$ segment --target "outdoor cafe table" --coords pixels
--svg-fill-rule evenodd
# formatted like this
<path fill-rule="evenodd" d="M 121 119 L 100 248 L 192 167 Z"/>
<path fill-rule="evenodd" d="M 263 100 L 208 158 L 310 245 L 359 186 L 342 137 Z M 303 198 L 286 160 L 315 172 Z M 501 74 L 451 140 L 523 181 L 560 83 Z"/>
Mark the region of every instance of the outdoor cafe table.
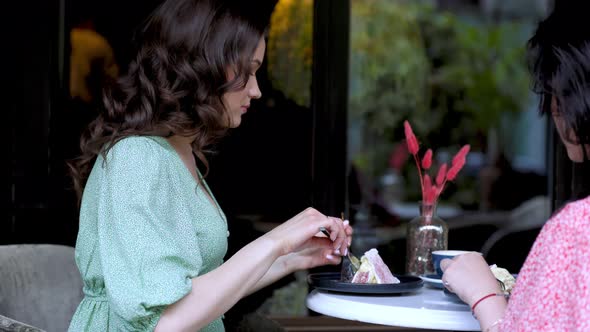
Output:
<path fill-rule="evenodd" d="M 417 292 L 398 295 L 366 295 L 339 293 L 315 289 L 307 296 L 306 304 L 309 309 L 322 314 L 339 318 L 377 324 L 401 327 L 461 331 L 480 331 L 479 322 L 473 317 L 469 307 L 463 303 L 457 302 L 444 294 L 442 290 L 423 286 Z"/>

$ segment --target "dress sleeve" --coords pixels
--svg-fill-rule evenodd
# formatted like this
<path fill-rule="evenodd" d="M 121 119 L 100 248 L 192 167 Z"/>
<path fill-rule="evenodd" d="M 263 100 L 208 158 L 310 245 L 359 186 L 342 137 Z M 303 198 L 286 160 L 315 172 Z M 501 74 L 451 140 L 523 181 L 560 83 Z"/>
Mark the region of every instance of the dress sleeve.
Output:
<path fill-rule="evenodd" d="M 153 330 L 165 308 L 188 294 L 191 289 L 191 279 L 199 274 L 203 262 L 197 246 L 192 247 L 194 251 L 188 254 L 178 246 L 178 238 L 194 231 L 186 221 L 180 222 L 176 211 L 178 198 L 175 189 L 170 186 L 170 172 L 162 161 L 163 155 L 158 149 L 157 143 L 146 138 L 126 138 L 116 144 L 108 153 L 104 166 L 104 175 L 99 205 L 98 236 L 101 263 L 104 275 L 105 286 L 111 309 L 118 326 L 126 331 Z"/>

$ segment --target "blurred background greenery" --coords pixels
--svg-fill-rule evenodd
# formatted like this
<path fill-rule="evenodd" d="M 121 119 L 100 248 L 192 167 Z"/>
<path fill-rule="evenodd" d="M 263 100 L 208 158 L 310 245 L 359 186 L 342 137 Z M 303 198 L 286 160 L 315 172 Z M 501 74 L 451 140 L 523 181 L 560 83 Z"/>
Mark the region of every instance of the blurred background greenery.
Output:
<path fill-rule="evenodd" d="M 276 89 L 283 91 L 287 97 L 303 106 L 310 106 L 310 100 L 313 47 L 312 39 L 313 5 L 313 0 L 282 0 L 277 2 L 271 18 L 268 41 L 267 56 L 269 75 Z"/>
<path fill-rule="evenodd" d="M 485 15 L 479 6 L 476 11 L 462 10 L 442 10 L 436 0 L 352 0 L 349 93 L 349 156 L 351 163 L 371 181 L 377 181 L 390 166 L 388 162 L 395 145 L 403 140 L 403 120 L 408 119 L 423 144 L 441 152 L 442 161 L 457 150 L 460 145 L 470 143 L 472 150 L 494 161 L 510 142 L 501 141 L 503 120 L 521 111 L 531 104 L 528 75 L 524 56 L 526 41 L 541 10 L 531 5 L 535 0 L 519 0 L 508 6 L 501 1 L 487 1 L 485 9 L 493 14 Z M 292 99 L 303 105 L 309 105 L 312 21 L 312 1 L 281 0 L 277 5 L 271 24 L 268 52 L 269 71 L 274 84 L 278 86 Z M 406 191 L 413 200 L 418 195 L 414 166 L 406 165 L 402 171 L 408 181 Z M 474 196 L 475 182 L 465 178 L 461 186 Z M 510 13 L 510 15 L 492 15 L 496 12 Z"/>

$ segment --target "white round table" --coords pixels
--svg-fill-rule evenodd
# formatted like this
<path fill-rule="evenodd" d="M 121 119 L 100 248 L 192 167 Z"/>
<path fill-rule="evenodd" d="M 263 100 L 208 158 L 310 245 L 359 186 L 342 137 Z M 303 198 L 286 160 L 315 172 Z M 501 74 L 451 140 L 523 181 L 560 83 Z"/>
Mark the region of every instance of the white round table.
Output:
<path fill-rule="evenodd" d="M 377 324 L 402 327 L 463 331 L 480 331 L 479 322 L 473 317 L 469 307 L 465 304 L 453 300 L 444 294 L 442 290 L 425 287 L 414 293 L 389 296 L 357 295 L 314 290 L 307 296 L 306 304 L 309 309 L 322 314 L 339 318 Z"/>

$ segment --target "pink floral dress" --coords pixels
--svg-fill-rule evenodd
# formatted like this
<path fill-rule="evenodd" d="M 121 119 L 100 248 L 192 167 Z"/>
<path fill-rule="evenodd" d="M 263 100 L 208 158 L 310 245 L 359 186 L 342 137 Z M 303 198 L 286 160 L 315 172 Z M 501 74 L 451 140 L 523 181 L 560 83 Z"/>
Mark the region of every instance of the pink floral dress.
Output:
<path fill-rule="evenodd" d="M 535 242 L 520 272 L 503 321 L 500 327 L 500 331 L 590 331 L 590 198 L 586 198 L 567 205 L 546 223 Z"/>

